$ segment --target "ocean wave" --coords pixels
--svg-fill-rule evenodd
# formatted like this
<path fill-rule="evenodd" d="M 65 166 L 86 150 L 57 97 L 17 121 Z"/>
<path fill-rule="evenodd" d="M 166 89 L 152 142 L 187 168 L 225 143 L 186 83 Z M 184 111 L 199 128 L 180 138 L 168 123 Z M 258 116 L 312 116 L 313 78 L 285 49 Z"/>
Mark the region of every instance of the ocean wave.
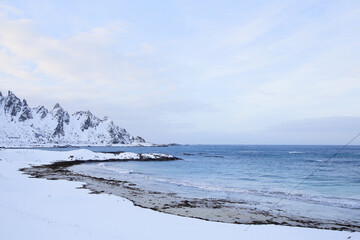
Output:
<path fill-rule="evenodd" d="M 103 163 L 99 163 L 98 166 L 99 168 L 109 171 L 114 172 L 120 174 L 130 174 L 135 172 L 133 170 L 123 169 L 116 167 L 109 167 L 107 166 Z"/>
<path fill-rule="evenodd" d="M 240 153 L 257 153 L 261 151 L 248 150 L 244 150 L 242 151 L 237 151 Z"/>
<path fill-rule="evenodd" d="M 360 210 L 360 199 L 343 198 L 331 197 L 317 195 L 313 195 L 300 193 L 290 193 L 282 191 L 275 191 L 263 189 L 259 190 L 251 189 L 241 189 L 208 184 L 186 181 L 172 180 L 174 179 L 157 178 L 144 175 L 143 178 L 147 180 L 187 187 L 195 188 L 207 191 L 216 192 L 225 192 L 243 194 L 247 194 L 259 196 L 295 201 L 307 203 L 316 204 L 334 207 L 345 208 L 349 209 Z"/>
<path fill-rule="evenodd" d="M 312 159 L 308 159 L 304 161 L 309 162 L 323 162 L 323 160 L 315 159 L 317 160 Z"/>
<path fill-rule="evenodd" d="M 287 153 L 291 154 L 303 154 L 306 152 L 296 151 L 291 151 Z"/>
<path fill-rule="evenodd" d="M 111 167 L 107 166 L 103 163 L 99 163 L 96 168 L 101 171 L 95 171 L 103 176 L 109 175 L 109 171 L 116 174 L 126 175 L 130 177 L 130 180 L 140 180 L 140 182 L 146 182 L 146 185 L 153 182 L 176 185 L 182 187 L 186 187 L 198 189 L 209 192 L 215 192 L 237 194 L 241 195 L 241 198 L 246 198 L 246 195 L 253 196 L 281 199 L 293 201 L 320 205 L 334 207 L 350 209 L 356 210 L 360 210 L 360 199 L 346 198 L 332 197 L 321 195 L 293 192 L 295 193 L 289 193 L 283 190 L 261 189 L 237 188 L 215 185 L 217 184 L 211 184 L 186 180 L 178 180 L 174 179 L 157 177 L 127 169 L 123 169 L 116 167 Z"/>

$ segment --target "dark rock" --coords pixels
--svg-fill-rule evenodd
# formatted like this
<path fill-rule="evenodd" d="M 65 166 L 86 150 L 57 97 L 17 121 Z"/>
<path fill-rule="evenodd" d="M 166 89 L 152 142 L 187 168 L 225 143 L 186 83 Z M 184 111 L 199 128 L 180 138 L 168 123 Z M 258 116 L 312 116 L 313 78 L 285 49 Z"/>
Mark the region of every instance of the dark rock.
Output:
<path fill-rule="evenodd" d="M 22 105 L 22 112 L 19 118 L 19 121 L 22 122 L 33 118 L 32 113 L 32 112 L 25 99 L 24 98 Z"/>
<path fill-rule="evenodd" d="M 57 125 L 54 131 L 53 136 L 56 137 L 64 136 L 65 135 L 64 128 L 64 123 L 69 125 L 70 117 L 67 111 L 66 111 L 61 107 L 59 103 L 57 103 L 54 107 L 52 111 L 51 111 L 53 115 L 53 119 L 56 119 L 57 121 Z"/>
<path fill-rule="evenodd" d="M 44 106 L 40 106 L 36 108 L 36 114 L 39 114 L 41 119 L 43 119 L 48 115 L 48 111 Z"/>
<path fill-rule="evenodd" d="M 145 140 L 145 139 L 139 136 L 138 136 L 134 138 L 134 142 L 143 143 L 147 142 Z"/>
<path fill-rule="evenodd" d="M 117 126 L 111 121 L 108 127 L 108 131 L 111 138 L 111 144 L 126 144 L 134 141 L 133 137 L 124 129 Z"/>
<path fill-rule="evenodd" d="M 59 121 L 54 131 L 53 136 L 56 137 L 64 136 L 65 134 L 64 130 L 64 126 L 63 121 Z"/>
<path fill-rule="evenodd" d="M 15 116 L 21 111 L 22 105 L 22 104 L 19 98 L 18 98 L 10 91 L 9 90 L 8 95 L 5 99 L 5 103 L 4 110 L 5 113 L 10 113 L 11 116 Z"/>
<path fill-rule="evenodd" d="M 90 111 L 80 111 L 73 114 L 73 116 L 77 116 L 78 120 L 81 118 L 85 118 L 85 120 L 82 125 L 81 128 L 82 131 L 86 130 L 90 128 L 96 128 L 102 121 L 91 113 Z"/>
<path fill-rule="evenodd" d="M 0 103 L 1 105 L 5 98 L 4 97 L 4 95 L 3 97 L 1 90 L 0 93 Z"/>

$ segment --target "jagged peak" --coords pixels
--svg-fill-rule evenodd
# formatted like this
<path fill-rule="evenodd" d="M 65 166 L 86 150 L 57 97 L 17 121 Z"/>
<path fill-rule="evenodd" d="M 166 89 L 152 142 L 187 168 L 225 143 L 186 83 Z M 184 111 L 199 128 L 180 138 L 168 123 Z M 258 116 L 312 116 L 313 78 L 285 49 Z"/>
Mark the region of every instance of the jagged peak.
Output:
<path fill-rule="evenodd" d="M 144 143 L 147 141 L 145 139 L 139 136 L 137 136 L 134 138 L 134 142 L 135 141 L 139 143 Z"/>
<path fill-rule="evenodd" d="M 23 100 L 23 104 L 22 102 L 23 106 L 28 106 L 27 102 L 24 98 Z"/>
<path fill-rule="evenodd" d="M 6 113 L 10 113 L 12 117 L 13 116 L 16 116 L 19 111 L 20 113 L 22 106 L 21 100 L 17 97 L 10 91 L 8 91 L 8 95 L 5 99 L 5 105 L 4 112 Z"/>
<path fill-rule="evenodd" d="M 53 119 L 57 119 L 58 123 L 58 126 L 55 131 L 54 136 L 57 135 L 59 134 L 57 133 L 61 133 L 62 136 L 63 134 L 63 122 L 67 124 L 69 124 L 70 120 L 70 117 L 67 111 L 66 111 L 61 107 L 59 103 L 56 103 L 54 107 L 51 112 Z"/>
<path fill-rule="evenodd" d="M 22 108 L 22 112 L 19 118 L 19 121 L 22 122 L 33 118 L 32 112 L 30 108 L 27 104 L 26 100 L 24 98 Z"/>
<path fill-rule="evenodd" d="M 104 121 L 102 120 L 93 114 L 89 111 L 77 111 L 79 112 L 75 112 L 72 116 L 73 116 L 77 117 L 78 121 L 80 118 L 83 118 L 90 119 L 86 121 L 90 121 L 100 122 Z"/>
<path fill-rule="evenodd" d="M 48 113 L 48 109 L 41 105 L 40 105 L 37 107 L 33 109 L 35 110 L 37 114 L 40 114 L 41 119 L 45 118 L 46 117 Z"/>
<path fill-rule="evenodd" d="M 17 100 L 21 101 L 20 100 L 12 91 L 8 91 L 8 94 L 7 99 Z"/>
<path fill-rule="evenodd" d="M 93 115 L 89 110 L 87 111 L 78 111 L 73 114 L 74 115 L 80 115 L 80 116 L 84 115 L 89 116 L 93 116 Z"/>
<path fill-rule="evenodd" d="M 1 90 L 0 92 L 0 97 L 3 97 Z"/>
<path fill-rule="evenodd" d="M 9 98 L 10 97 L 14 97 L 17 98 L 17 97 L 13 92 L 9 90 L 8 93 Z"/>
<path fill-rule="evenodd" d="M 53 109 L 54 110 L 60 108 L 58 109 L 62 109 L 62 108 L 59 103 L 56 103 Z"/>

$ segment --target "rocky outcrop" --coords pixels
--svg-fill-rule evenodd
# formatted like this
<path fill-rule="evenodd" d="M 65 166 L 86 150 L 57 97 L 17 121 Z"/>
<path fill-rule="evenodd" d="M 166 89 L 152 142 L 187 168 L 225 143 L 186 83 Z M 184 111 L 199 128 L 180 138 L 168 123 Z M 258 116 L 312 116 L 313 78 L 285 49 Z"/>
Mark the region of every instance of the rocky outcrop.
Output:
<path fill-rule="evenodd" d="M 31 109 L 28 105 L 25 99 L 24 99 L 22 103 L 21 113 L 19 119 L 20 122 L 27 121 L 25 120 L 31 119 L 33 118 L 32 114 L 32 110 Z"/>
<path fill-rule="evenodd" d="M 112 139 L 114 139 L 114 143 L 119 144 L 125 144 L 130 141 L 133 142 L 134 140 L 134 138 L 124 129 L 117 126 L 112 122 L 114 121 L 110 121 L 110 123 L 108 126 L 108 131 Z"/>
<path fill-rule="evenodd" d="M 35 113 L 39 115 L 41 119 L 45 118 L 47 116 L 49 111 L 43 106 L 38 106 L 40 107 L 34 108 L 34 111 L 37 112 Z"/>
<path fill-rule="evenodd" d="M 64 125 L 65 124 L 69 124 L 70 120 L 70 117 L 67 111 L 66 111 L 61 107 L 59 103 L 57 103 L 54 107 L 51 113 L 53 117 L 52 119 L 57 121 L 57 124 L 55 129 L 53 133 L 53 136 L 56 137 L 65 136 Z"/>
<path fill-rule="evenodd" d="M 145 143 L 146 142 L 145 139 L 139 136 L 135 137 L 134 141 L 140 143 Z"/>
<path fill-rule="evenodd" d="M 22 106 L 22 104 L 19 98 L 17 98 L 10 90 L 7 97 L 5 97 L 4 106 L 4 112 L 9 114 L 13 117 L 17 115 L 21 110 Z"/>
<path fill-rule="evenodd" d="M 80 111 L 73 114 L 73 116 L 77 118 L 77 120 L 82 121 L 81 129 L 82 131 L 86 130 L 90 128 L 95 128 L 100 124 L 101 120 L 95 116 L 89 111 Z"/>

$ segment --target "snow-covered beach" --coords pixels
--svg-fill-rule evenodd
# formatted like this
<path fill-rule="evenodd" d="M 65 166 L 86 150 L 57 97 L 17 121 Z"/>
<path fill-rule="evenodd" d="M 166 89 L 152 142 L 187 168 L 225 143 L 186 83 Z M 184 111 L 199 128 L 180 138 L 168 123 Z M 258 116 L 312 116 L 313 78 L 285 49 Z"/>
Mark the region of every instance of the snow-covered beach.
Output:
<path fill-rule="evenodd" d="M 94 159 L 103 160 L 116 157 L 116 155 L 110 154 L 97 153 L 87 150 L 64 151 L 64 152 L 23 149 L 0 149 L 0 207 L 1 215 L 0 219 L 1 239 L 137 239 L 145 238 L 152 239 L 286 239 L 360 239 L 360 233 L 293 227 L 269 225 L 251 225 L 229 224 L 212 222 L 166 214 L 134 206 L 130 201 L 117 196 L 106 194 L 89 194 L 88 190 L 79 189 L 83 183 L 64 181 L 50 181 L 43 179 L 31 178 L 21 173 L 18 169 L 34 165 L 47 164 L 55 161 L 72 160 L 87 160 Z M 117 155 L 118 158 L 136 158 L 138 154 L 126 153 L 123 155 Z"/>

